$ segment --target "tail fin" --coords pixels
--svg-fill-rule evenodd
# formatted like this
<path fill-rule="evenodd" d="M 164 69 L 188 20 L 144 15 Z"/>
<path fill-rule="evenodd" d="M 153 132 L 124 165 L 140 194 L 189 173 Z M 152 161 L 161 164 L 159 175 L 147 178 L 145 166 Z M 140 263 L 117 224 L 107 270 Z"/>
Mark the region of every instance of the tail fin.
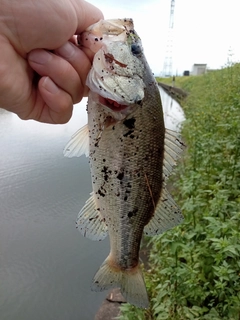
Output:
<path fill-rule="evenodd" d="M 92 291 L 101 291 L 106 290 L 110 288 L 119 286 L 124 297 L 126 301 L 138 307 L 143 308 L 148 308 L 149 302 L 144 280 L 139 264 L 134 268 L 130 270 L 121 270 L 111 266 L 108 257 L 103 263 L 98 271 L 94 277 L 92 287 Z"/>

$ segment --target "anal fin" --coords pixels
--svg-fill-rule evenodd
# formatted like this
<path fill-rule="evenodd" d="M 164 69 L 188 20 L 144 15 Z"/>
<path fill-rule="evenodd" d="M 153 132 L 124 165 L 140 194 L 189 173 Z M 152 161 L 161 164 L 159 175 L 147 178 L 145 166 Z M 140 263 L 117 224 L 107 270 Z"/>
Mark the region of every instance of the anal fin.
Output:
<path fill-rule="evenodd" d="M 94 195 L 92 192 L 91 196 L 86 202 L 84 206 L 79 213 L 76 222 L 78 230 L 82 233 L 83 236 L 95 241 L 98 240 L 98 241 L 102 240 L 106 237 L 108 233 L 108 229 L 103 218 L 102 217 L 100 213 L 97 209 L 94 197 Z"/>

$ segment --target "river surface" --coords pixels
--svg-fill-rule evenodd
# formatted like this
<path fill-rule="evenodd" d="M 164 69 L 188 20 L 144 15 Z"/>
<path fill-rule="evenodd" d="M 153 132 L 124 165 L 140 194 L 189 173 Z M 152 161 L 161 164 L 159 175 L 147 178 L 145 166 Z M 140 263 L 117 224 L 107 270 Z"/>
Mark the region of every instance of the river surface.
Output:
<path fill-rule="evenodd" d="M 91 192 L 91 185 L 87 157 L 83 157 L 71 159 L 64 158 L 62 150 L 73 133 L 86 121 L 85 102 L 80 107 L 76 107 L 72 120 L 67 124 L 58 126 L 43 124 L 32 121 L 22 121 L 16 116 L 0 109 L 0 242 L 0 320 L 93 320 L 94 316 L 106 294 L 91 292 L 90 287 L 92 278 L 100 265 L 108 254 L 109 247 L 108 240 L 101 242 L 94 242 L 85 238 L 76 230 L 75 225 L 76 216 Z"/>
<path fill-rule="evenodd" d="M 88 161 L 85 156 L 69 159 L 63 157 L 62 150 L 73 133 L 86 123 L 85 99 L 81 104 L 75 107 L 73 117 L 67 125 L 51 125 L 43 124 L 32 121 L 22 121 L 15 115 L 0 109 L 0 320 L 92 320 L 107 292 L 97 293 L 90 291 L 92 278 L 97 270 L 108 254 L 109 248 L 108 239 L 102 242 L 94 242 L 83 237 L 75 228 L 75 222 L 77 214 L 88 198 L 91 191 L 91 185 Z M 176 128 L 176 123 L 172 119 L 182 117 L 180 106 L 174 107 L 171 101 L 165 97 L 166 115 L 170 113 L 171 119 L 166 119 L 167 126 L 172 129 Z"/>

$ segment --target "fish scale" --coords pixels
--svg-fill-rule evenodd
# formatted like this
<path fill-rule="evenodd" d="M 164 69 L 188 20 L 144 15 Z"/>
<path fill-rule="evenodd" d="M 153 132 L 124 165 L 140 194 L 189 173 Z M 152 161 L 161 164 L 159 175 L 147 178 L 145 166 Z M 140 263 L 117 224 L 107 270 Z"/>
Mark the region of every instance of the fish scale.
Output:
<path fill-rule="evenodd" d="M 88 100 L 88 125 L 78 131 L 63 151 L 67 157 L 79 156 L 85 152 L 89 157 L 89 161 L 92 180 L 93 192 L 78 215 L 77 226 L 80 232 L 85 236 L 95 240 L 103 240 L 108 234 L 110 241 L 110 253 L 94 277 L 92 289 L 98 291 L 119 286 L 127 301 L 139 307 L 146 308 L 149 302 L 139 262 L 139 250 L 143 232 L 149 235 L 158 234 L 180 223 L 183 218 L 179 209 L 166 189 L 166 181 L 184 147 L 180 139 L 179 134 L 165 129 L 164 125 L 162 105 L 158 87 L 143 53 L 140 39 L 133 28 L 132 19 L 117 20 L 102 20 L 98 23 L 88 28 L 82 36 L 85 45 L 94 50 L 96 49 L 92 68 L 87 79 L 87 84 L 90 89 Z M 97 41 L 97 48 L 93 45 Z"/>

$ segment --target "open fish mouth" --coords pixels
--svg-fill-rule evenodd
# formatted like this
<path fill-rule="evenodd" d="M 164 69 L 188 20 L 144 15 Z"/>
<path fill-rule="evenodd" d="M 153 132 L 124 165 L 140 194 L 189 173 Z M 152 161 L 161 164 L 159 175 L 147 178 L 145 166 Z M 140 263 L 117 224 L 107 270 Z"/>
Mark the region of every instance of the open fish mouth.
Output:
<path fill-rule="evenodd" d="M 109 98 L 105 98 L 105 97 L 99 95 L 99 101 L 100 103 L 113 111 L 117 112 L 120 111 L 124 110 L 130 106 L 126 104 L 121 104 L 116 101 Z M 142 105 L 142 100 L 138 100 L 138 101 L 134 102 L 139 105 Z"/>
<path fill-rule="evenodd" d="M 120 104 L 116 101 L 113 100 L 109 98 L 105 98 L 101 96 L 99 96 L 99 102 L 103 105 L 109 108 L 114 111 L 121 111 L 127 108 L 128 106 L 129 105 Z"/>

